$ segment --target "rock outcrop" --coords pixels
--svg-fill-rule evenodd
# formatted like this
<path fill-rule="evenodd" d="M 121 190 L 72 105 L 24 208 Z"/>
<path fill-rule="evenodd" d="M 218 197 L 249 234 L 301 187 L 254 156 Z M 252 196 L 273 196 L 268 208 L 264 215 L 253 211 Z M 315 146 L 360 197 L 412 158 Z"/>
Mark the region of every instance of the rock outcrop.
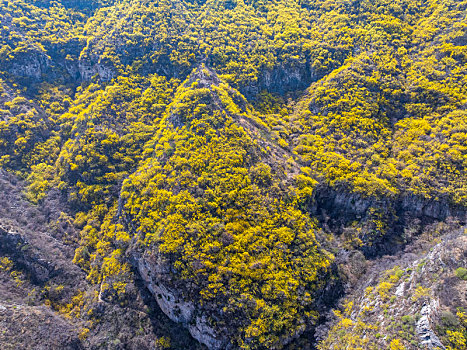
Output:
<path fill-rule="evenodd" d="M 141 256 L 136 256 L 133 258 L 141 277 L 152 294 L 163 312 L 173 321 L 184 325 L 193 337 L 202 344 L 206 345 L 209 349 L 216 350 L 229 349 L 229 341 L 228 332 L 213 328 L 208 321 L 209 315 L 204 312 L 202 306 L 188 300 L 181 294 L 181 290 L 177 290 L 167 286 L 165 281 L 170 281 L 170 270 L 166 262 L 161 261 L 160 258 L 153 254 L 147 253 Z"/>
<path fill-rule="evenodd" d="M 365 197 L 359 194 L 350 192 L 344 188 L 340 189 L 332 188 L 323 185 L 317 188 L 308 204 L 308 210 L 312 215 L 316 216 L 334 233 L 342 234 L 347 230 L 351 229 L 352 224 L 358 222 L 361 227 L 369 226 L 367 230 L 361 230 L 358 236 L 362 243 L 360 249 L 367 257 L 374 257 L 386 254 L 395 254 L 407 243 L 414 239 L 416 235 L 421 233 L 424 226 L 437 222 L 445 221 L 449 218 L 454 218 L 461 223 L 467 223 L 467 212 L 465 208 L 457 205 L 453 205 L 446 200 L 430 200 L 409 194 L 403 193 L 393 198 L 382 198 Z M 382 230 L 377 230 L 369 223 L 373 218 L 375 212 L 380 213 L 380 218 L 384 218 L 388 228 Z"/>
<path fill-rule="evenodd" d="M 22 53 L 15 58 L 15 60 L 10 63 L 9 73 L 17 76 L 20 78 L 29 78 L 35 81 L 39 81 L 46 72 L 50 64 L 50 59 L 45 52 L 36 50 L 31 50 Z"/>
<path fill-rule="evenodd" d="M 420 338 L 420 345 L 424 348 L 428 348 L 429 350 L 440 349 L 445 349 L 445 346 L 443 345 L 433 329 L 433 318 L 437 310 L 439 310 L 439 305 L 436 300 L 432 300 L 431 304 L 425 303 L 422 308 L 420 312 L 421 317 L 416 324 L 416 330 Z"/>
<path fill-rule="evenodd" d="M 359 338 L 359 344 L 369 347 L 382 347 L 392 339 L 396 338 L 410 350 L 414 343 L 425 349 L 446 349 L 443 339 L 447 338 L 446 331 L 455 324 L 456 311 L 467 308 L 467 281 L 457 277 L 455 271 L 460 266 L 467 266 L 467 235 L 464 227 L 456 230 L 456 225 L 434 224 L 426 229 L 418 241 L 407 246 L 404 252 L 391 256 L 386 256 L 368 263 L 365 274 L 357 281 L 348 286 L 347 295 L 342 302 L 346 310 L 338 320 L 331 321 L 327 326 L 328 330 L 320 329 L 318 333 L 323 339 L 323 346 L 340 349 L 343 344 L 351 339 Z M 348 259 L 342 266 L 347 267 L 355 262 Z M 340 337 L 338 332 L 345 329 L 346 337 Z M 386 334 L 385 338 L 379 338 L 376 334 Z"/>
<path fill-rule="evenodd" d="M 87 284 L 85 272 L 72 262 L 74 254 L 77 230 L 60 212 L 67 208 L 60 200 L 59 193 L 52 193 L 39 205 L 35 206 L 25 200 L 22 194 L 24 190 L 23 183 L 16 177 L 0 169 L 0 349 L 5 350 L 76 350 L 105 348 L 115 350 L 131 349 L 150 350 L 158 348 L 157 340 L 173 333 L 172 345 L 179 349 L 200 349 L 199 345 L 190 337 L 189 333 L 165 316 L 140 281 L 127 281 L 127 291 L 132 294 L 130 300 L 123 306 L 108 300 L 96 301 L 97 287 Z M 80 301 L 83 313 L 77 307 L 71 314 L 67 306 L 76 307 L 76 300 Z M 89 320 L 94 320 L 95 325 L 90 331 Z"/>

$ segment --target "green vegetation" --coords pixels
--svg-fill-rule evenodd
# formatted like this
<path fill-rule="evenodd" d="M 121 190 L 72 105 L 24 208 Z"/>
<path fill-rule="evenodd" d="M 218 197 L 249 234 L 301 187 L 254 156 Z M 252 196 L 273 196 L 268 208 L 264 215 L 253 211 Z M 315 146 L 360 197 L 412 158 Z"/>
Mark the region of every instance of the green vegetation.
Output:
<path fill-rule="evenodd" d="M 298 115 L 298 119 L 305 130 L 296 151 L 306 159 L 318 176 L 322 176 L 331 186 L 344 186 L 365 196 L 390 197 L 400 194 L 412 194 L 420 197 L 462 204 L 466 202 L 464 169 L 466 156 L 465 139 L 466 131 L 464 105 L 466 93 L 464 81 L 466 62 L 463 52 L 465 43 L 465 2 L 435 1 L 425 8 L 413 2 L 397 1 L 388 6 L 372 8 L 369 2 L 361 2 L 368 10 L 360 13 L 370 14 L 361 31 L 358 45 L 359 53 L 349 57 L 341 67 L 313 86 L 308 98 L 302 102 L 302 111 Z M 383 5 L 384 1 L 376 1 L 373 6 Z"/>
<path fill-rule="evenodd" d="M 458 308 L 458 309 L 455 315 L 449 311 L 443 313 L 441 323 L 439 327 L 439 332 L 442 336 L 444 343 L 447 344 L 447 349 L 452 350 L 459 350 L 465 348 L 467 345 L 467 314 L 463 308 Z"/>
<path fill-rule="evenodd" d="M 458 267 L 460 268 L 456 269 L 455 273 L 458 278 L 465 280 L 467 280 L 467 269 L 462 267 Z"/>
<path fill-rule="evenodd" d="M 306 320 L 316 315 L 310 308 L 313 290 L 319 285 L 317 278 L 329 265 L 329 257 L 320 252 L 314 237 L 315 224 L 297 208 L 299 197 L 291 192 L 287 193 L 285 185 L 280 179 L 286 177 L 281 169 L 273 169 L 266 162 L 273 162 L 265 147 L 261 147 L 251 134 L 234 123 L 235 119 L 250 123 L 248 111 L 242 111 L 233 101 L 242 99 L 239 94 L 222 82 L 212 84 L 216 79 L 209 70 L 203 69 L 180 87 L 154 139 L 148 144 L 145 152 L 154 154 L 123 184 L 121 197 L 126 201 L 125 207 L 137 226 L 138 238 L 144 246 L 156 247 L 175 267 L 172 285 L 184 281 L 196 287 L 184 292 L 189 299 L 200 299 L 198 303 L 221 302 L 228 327 L 239 327 L 238 337 L 234 341 L 241 347 L 275 346 L 291 334 L 300 333 Z"/>
<path fill-rule="evenodd" d="M 26 198 L 36 204 L 44 203 L 52 192 L 64 202 L 67 221 L 81 232 L 73 260 L 87 273 L 88 282 L 99 286 L 99 298 L 126 305 L 129 280 L 134 279 L 134 257 L 157 260 L 169 273 L 158 276 L 159 282 L 196 307 L 214 330 L 229 329 L 224 334 L 235 348 L 253 349 L 280 348 L 310 329 L 318 320 L 325 287 L 336 280 L 332 251 L 376 249 L 387 238 L 405 243 L 400 228 L 417 233 L 421 224 L 404 227 L 425 203 L 464 212 L 467 203 L 467 0 L 361 0 L 206 0 L 37 1 L 0 0 L 0 167 L 21 177 L 27 182 Z M 331 332 L 356 348 L 383 346 L 360 335 L 377 329 L 361 315 L 353 318 L 351 304 L 336 314 L 337 322 Z M 391 318 L 390 305 L 397 303 L 394 288 L 408 272 L 397 267 L 385 273 L 366 297 L 381 302 L 380 311 Z M 384 339 L 384 348 L 407 349 L 414 322 L 409 314 L 401 320 L 400 333 Z M 329 219 L 316 196 L 327 192 L 337 192 L 347 211 Z M 465 332 L 448 327 L 443 334 L 454 350 L 465 345 Z M 418 304 L 430 296 L 431 289 L 419 284 L 409 300 Z M 84 303 L 78 296 L 74 303 L 55 307 L 67 314 L 78 313 Z M 158 337 L 159 348 L 170 348 L 170 338 Z M 337 221 L 340 238 L 326 237 Z M 467 279 L 467 270 L 461 267 L 454 272 L 462 281 Z M 330 336 L 318 346 L 324 350 L 336 340 Z M 445 220 L 433 208 L 430 219 Z M 90 331 L 87 327 L 80 337 L 84 341 Z"/>

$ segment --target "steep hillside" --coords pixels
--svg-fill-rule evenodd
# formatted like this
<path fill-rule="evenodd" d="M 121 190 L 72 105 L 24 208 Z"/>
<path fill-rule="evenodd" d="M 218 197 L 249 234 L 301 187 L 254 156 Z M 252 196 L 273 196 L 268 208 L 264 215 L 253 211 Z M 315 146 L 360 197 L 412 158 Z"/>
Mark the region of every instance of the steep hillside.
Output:
<path fill-rule="evenodd" d="M 358 348 L 377 349 L 385 348 L 389 342 L 391 349 L 414 348 L 443 349 L 445 344 L 452 349 L 459 349 L 465 346 L 466 313 L 465 313 L 467 282 L 462 266 L 466 266 L 467 248 L 467 239 L 465 228 L 457 229 L 451 223 L 432 226 L 420 237 L 416 244 L 409 245 L 402 253 L 374 261 L 366 267 L 366 274 L 342 302 L 342 311 L 334 311 L 335 321 L 330 323 L 332 328 L 328 330 L 323 326 L 320 332 L 326 338 L 319 344 L 318 349 L 338 349 L 345 348 L 350 344 Z"/>
<path fill-rule="evenodd" d="M 24 191 L 23 183 L 13 176 L 1 170 L 0 175 L 0 280 L 0 343 L 3 349 L 100 349 L 104 347 L 115 349 L 145 349 L 164 348 L 164 344 L 170 343 L 168 336 L 176 334 L 171 341 L 175 348 L 196 349 L 188 334 L 175 325 L 162 313 L 143 286 L 143 282 L 135 278 L 128 287 L 129 297 L 125 304 L 107 303 L 102 300 L 98 286 L 91 286 L 86 280 L 86 274 L 72 262 L 79 237 L 79 231 L 75 229 L 72 218 L 64 212 L 70 210 L 55 191 L 41 205 L 36 207 L 27 202 L 21 192 Z"/>
<path fill-rule="evenodd" d="M 124 0 L 80 1 L 0 0 L 0 280 L 0 347 L 8 349 L 438 349 L 464 350 L 467 345 L 466 257 L 467 191 L 467 0 Z"/>
<path fill-rule="evenodd" d="M 287 162 L 287 154 L 267 139 L 267 129 L 256 121 L 244 105 L 245 101 L 240 94 L 218 79 L 214 72 L 201 67 L 181 85 L 160 124 L 160 128 L 146 150 L 152 156 L 123 184 L 121 197 L 125 203 L 124 210 L 136 232 L 142 256 L 137 258 L 139 269 L 161 306 L 172 319 L 188 324 L 192 335 L 210 348 L 223 349 L 230 343 L 238 347 L 278 347 L 303 331 L 308 323 L 313 323 L 313 295 L 323 285 L 317 280 L 326 274 L 331 256 L 319 248 L 314 236 L 315 225 L 299 209 L 300 193 L 294 193 L 288 177 L 293 174 L 293 160 L 290 164 L 292 173 L 280 165 Z"/>

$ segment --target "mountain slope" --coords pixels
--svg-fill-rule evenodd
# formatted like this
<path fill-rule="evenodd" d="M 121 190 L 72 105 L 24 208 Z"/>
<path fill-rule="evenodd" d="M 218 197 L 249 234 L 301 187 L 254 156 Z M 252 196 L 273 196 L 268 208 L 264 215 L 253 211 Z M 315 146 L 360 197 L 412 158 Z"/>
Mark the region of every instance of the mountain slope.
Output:
<path fill-rule="evenodd" d="M 47 320 L 61 332 L 53 332 L 48 348 L 177 349 L 340 349 L 349 347 L 369 349 L 465 348 L 465 233 L 467 198 L 465 174 L 467 154 L 467 50 L 467 2 L 455 0 L 273 0 L 173 0 L 68 1 L 0 0 L 0 163 L 3 189 L 0 221 L 10 225 L 1 231 L 1 310 L 15 322 L 1 324 L 0 346 L 37 347 L 47 327 L 34 332 L 34 325 Z M 22 336 L 20 319 L 29 312 L 31 324 Z"/>
<path fill-rule="evenodd" d="M 313 317 L 312 295 L 319 286 L 318 276 L 326 272 L 329 265 L 328 257 L 319 249 L 313 234 L 314 225 L 305 214 L 297 209 L 299 198 L 291 185 L 287 186 L 287 169 L 281 169 L 285 159 L 274 159 L 277 146 L 261 138 L 262 127 L 243 128 L 240 124 L 251 126 L 257 123 L 245 108 L 242 96 L 217 78 L 213 72 L 201 66 L 179 88 L 155 137 L 144 151 L 152 155 L 123 185 L 121 197 L 126 202 L 124 206 L 137 232 L 137 237 L 145 249 L 138 263 L 141 272 L 149 281 L 151 289 L 171 318 L 189 324 L 191 334 L 210 348 L 223 349 L 229 343 L 242 347 L 277 347 L 302 332 Z M 171 302 L 170 298 L 181 299 L 181 315 L 177 315 L 177 309 Z"/>

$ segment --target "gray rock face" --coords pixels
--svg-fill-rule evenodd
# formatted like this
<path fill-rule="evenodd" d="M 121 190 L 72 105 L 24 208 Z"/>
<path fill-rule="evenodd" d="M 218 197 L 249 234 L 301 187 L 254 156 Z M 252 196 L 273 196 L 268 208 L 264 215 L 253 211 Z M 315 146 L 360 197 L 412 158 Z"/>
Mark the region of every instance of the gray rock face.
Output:
<path fill-rule="evenodd" d="M 309 66 L 307 62 L 293 67 L 289 67 L 282 65 L 277 66 L 271 70 L 264 70 L 259 77 L 259 89 L 264 89 L 268 91 L 282 94 L 289 91 L 302 90 L 306 88 L 310 83 L 316 79 L 315 73 Z"/>
<path fill-rule="evenodd" d="M 190 334 L 201 343 L 205 345 L 210 349 L 227 349 L 226 340 L 219 338 L 214 328 L 210 326 L 205 316 L 197 316 L 194 321 L 194 323 L 190 324 L 188 327 Z"/>
<path fill-rule="evenodd" d="M 164 281 L 168 278 L 169 271 L 160 259 L 154 255 L 145 254 L 141 257 L 135 257 L 137 268 L 146 285 L 156 300 L 161 309 L 171 320 L 184 325 L 195 339 L 209 348 L 213 350 L 229 349 L 229 338 L 222 334 L 220 330 L 211 326 L 209 322 L 209 316 L 203 311 L 202 307 L 184 299 L 177 290 L 168 286 Z"/>
<path fill-rule="evenodd" d="M 150 291 L 155 297 L 162 311 L 172 320 L 176 322 L 188 324 L 193 319 L 193 315 L 195 308 L 193 304 L 185 302 L 178 296 L 176 292 L 169 289 L 159 282 L 153 279 L 154 275 L 154 271 L 151 270 L 151 267 L 146 260 L 140 259 L 138 262 L 138 269 L 143 279 L 147 282 L 147 286 Z"/>
<path fill-rule="evenodd" d="M 97 71 L 94 66 L 89 63 L 90 62 L 80 60 L 78 66 L 78 68 L 80 76 L 83 81 L 89 81 L 97 72 Z"/>
<path fill-rule="evenodd" d="M 17 76 L 27 78 L 31 78 L 35 80 L 40 80 L 42 76 L 46 71 L 50 63 L 50 59 L 46 54 L 42 52 L 28 52 L 23 54 L 14 61 L 11 66 L 10 73 Z"/>
<path fill-rule="evenodd" d="M 19 233 L 13 232 L 4 227 L 0 221 L 0 250 L 1 252 L 10 254 L 15 256 L 18 264 L 22 266 L 30 273 L 34 280 L 40 283 L 46 282 L 49 278 L 50 273 L 53 268 L 49 263 L 29 251 L 28 247 L 28 243 Z"/>
<path fill-rule="evenodd" d="M 465 219 L 466 213 L 464 208 L 456 207 L 451 205 L 446 201 L 438 200 L 440 201 L 429 200 L 413 195 L 404 194 L 394 200 L 385 199 L 379 200 L 369 197 L 364 197 L 355 193 L 350 193 L 345 190 L 340 190 L 328 188 L 322 188 L 315 192 L 315 202 L 310 209 L 314 212 L 318 212 L 321 208 L 325 208 L 329 213 L 331 208 L 334 214 L 345 214 L 350 215 L 363 216 L 370 207 L 378 207 L 385 206 L 389 207 L 392 203 L 393 208 L 400 213 L 406 212 L 413 217 L 422 218 L 424 217 L 442 221 L 451 216 Z"/>
<path fill-rule="evenodd" d="M 465 218 L 465 209 L 452 206 L 446 201 L 432 201 L 428 200 L 415 196 L 410 196 L 408 195 L 403 197 L 400 205 L 402 210 L 410 211 L 413 216 L 418 217 L 423 217 L 423 216 L 431 218 L 438 220 L 444 220 L 448 217 L 452 216 Z"/>
<path fill-rule="evenodd" d="M 441 342 L 438 337 L 434 332 L 432 328 L 430 319 L 431 319 L 434 308 L 431 304 L 424 304 L 422 308 L 420 313 L 421 317 L 416 325 L 416 329 L 421 341 L 420 343 L 423 348 L 431 349 L 445 349 L 445 346 Z"/>
<path fill-rule="evenodd" d="M 248 85 L 239 87 L 239 91 L 249 99 L 253 99 L 263 90 L 273 93 L 283 95 L 289 92 L 300 91 L 305 90 L 317 78 L 313 70 L 310 68 L 308 63 L 302 63 L 295 66 L 279 65 L 271 69 L 263 69 L 259 74 L 257 81 L 252 82 Z"/>
<path fill-rule="evenodd" d="M 115 75 L 114 71 L 111 66 L 104 64 L 100 62 L 93 64 L 88 60 L 80 60 L 78 64 L 78 68 L 80 76 L 83 81 L 87 81 L 91 80 L 94 75 L 98 74 L 99 78 L 103 81 L 109 81 L 113 79 Z"/>
<path fill-rule="evenodd" d="M 465 209 L 459 206 L 455 206 L 446 199 L 432 200 L 406 193 L 402 193 L 396 196 L 383 198 L 365 197 L 357 193 L 353 193 L 344 188 L 332 188 L 323 185 L 317 188 L 314 194 L 314 198 L 308 202 L 307 211 L 314 216 L 318 216 L 335 232 L 342 232 L 352 227 L 353 222 L 357 222 L 364 227 L 372 218 L 372 213 L 377 212 L 384 214 L 389 229 L 378 231 L 371 229 L 367 231 L 362 230 L 359 237 L 363 243 L 361 248 L 367 258 L 387 254 L 394 254 L 399 244 L 412 240 L 414 234 L 419 232 L 420 228 L 435 221 L 443 221 L 453 218 L 462 222 L 467 222 L 467 213 Z"/>

